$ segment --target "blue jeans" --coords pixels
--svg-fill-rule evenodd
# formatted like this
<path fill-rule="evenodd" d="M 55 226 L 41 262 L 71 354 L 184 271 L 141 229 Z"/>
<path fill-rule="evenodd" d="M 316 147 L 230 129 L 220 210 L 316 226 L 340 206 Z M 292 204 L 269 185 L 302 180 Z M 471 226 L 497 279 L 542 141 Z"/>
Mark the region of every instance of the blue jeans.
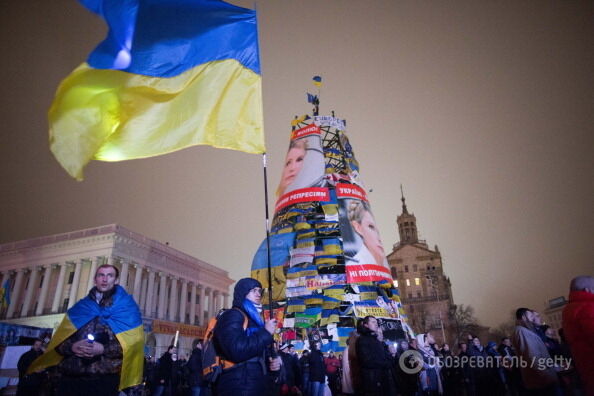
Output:
<path fill-rule="evenodd" d="M 201 391 L 201 387 L 199 386 L 194 386 L 190 388 L 191 390 L 191 396 L 200 396 Z"/>
<path fill-rule="evenodd" d="M 310 396 L 324 396 L 325 382 L 312 382 L 314 381 L 310 382 Z"/>
<path fill-rule="evenodd" d="M 160 396 L 164 393 L 165 387 L 164 385 L 157 385 L 155 389 L 154 395 L 152 396 Z"/>
<path fill-rule="evenodd" d="M 304 372 L 302 378 L 302 387 L 303 395 L 308 396 L 309 396 L 310 392 L 309 372 Z"/>

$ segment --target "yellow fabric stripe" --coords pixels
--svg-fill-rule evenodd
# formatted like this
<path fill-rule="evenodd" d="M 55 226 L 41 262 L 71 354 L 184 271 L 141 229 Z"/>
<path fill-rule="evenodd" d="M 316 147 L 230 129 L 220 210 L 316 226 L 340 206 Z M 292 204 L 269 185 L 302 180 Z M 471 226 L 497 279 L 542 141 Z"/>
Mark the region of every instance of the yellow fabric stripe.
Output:
<path fill-rule="evenodd" d="M 253 153 L 263 153 L 265 149 L 263 131 L 261 76 L 244 67 L 234 59 L 204 63 L 172 78 L 160 78 L 137 75 L 121 71 L 93 69 L 86 64 L 81 65 L 62 81 L 49 111 L 50 131 L 50 147 L 56 158 L 68 173 L 79 180 L 83 179 L 83 168 L 91 160 L 114 161 L 150 157 L 201 144 Z"/>
<path fill-rule="evenodd" d="M 37 358 L 29 367 L 27 371 L 28 374 L 56 365 L 63 359 L 63 356 L 59 354 L 54 349 L 78 330 L 76 328 L 72 323 L 67 315 L 65 315 L 57 330 L 51 339 L 45 353 Z"/>
<path fill-rule="evenodd" d="M 286 279 L 283 266 L 277 266 L 272 268 L 272 283 L 273 301 L 282 300 L 286 298 Z M 257 280 L 261 283 L 264 288 L 268 287 L 268 268 L 264 268 L 260 269 L 251 271 L 251 277 Z M 262 296 L 263 300 L 263 303 L 268 303 L 269 295 L 268 291 Z"/>
<path fill-rule="evenodd" d="M 144 335 L 143 326 L 142 324 L 137 327 L 124 332 L 116 334 L 116 337 L 120 343 L 123 351 L 123 358 L 119 388 L 121 390 L 142 383 L 143 368 L 144 362 Z"/>

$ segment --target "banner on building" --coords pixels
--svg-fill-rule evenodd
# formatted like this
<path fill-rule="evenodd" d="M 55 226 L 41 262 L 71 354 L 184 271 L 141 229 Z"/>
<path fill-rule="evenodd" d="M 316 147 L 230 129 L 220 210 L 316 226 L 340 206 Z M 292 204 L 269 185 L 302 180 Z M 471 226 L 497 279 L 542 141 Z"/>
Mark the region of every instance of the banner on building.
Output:
<path fill-rule="evenodd" d="M 175 322 L 171 322 L 162 320 L 153 320 L 152 329 L 154 333 L 167 334 L 175 334 L 177 330 L 181 336 L 193 338 L 204 338 L 205 332 L 206 329 L 204 327 L 185 324 Z"/>

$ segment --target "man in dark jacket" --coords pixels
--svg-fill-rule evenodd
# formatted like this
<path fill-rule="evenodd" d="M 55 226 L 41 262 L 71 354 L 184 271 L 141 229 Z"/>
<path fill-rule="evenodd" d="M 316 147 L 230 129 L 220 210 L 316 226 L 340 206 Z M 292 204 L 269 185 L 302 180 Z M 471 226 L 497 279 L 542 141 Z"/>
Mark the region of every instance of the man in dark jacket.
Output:
<path fill-rule="evenodd" d="M 301 375 L 301 386 L 302 392 L 304 396 L 309 396 L 310 392 L 310 382 L 309 378 L 310 374 L 309 365 L 309 350 L 304 350 L 301 357 L 299 359 L 299 363 Z"/>
<path fill-rule="evenodd" d="M 157 372 L 156 385 L 154 396 L 160 396 L 164 394 L 170 396 L 175 394 L 175 390 L 179 381 L 177 358 L 177 348 L 170 344 L 167 351 L 159 358 L 157 366 Z"/>
<path fill-rule="evenodd" d="M 188 375 L 187 381 L 191 391 L 191 396 L 200 396 L 201 392 L 201 387 L 203 386 L 202 347 L 202 342 L 198 341 L 195 346 L 190 357 L 186 366 L 187 367 Z"/>
<path fill-rule="evenodd" d="M 472 340 L 472 343 L 467 347 L 468 355 L 471 359 L 470 370 L 473 386 L 474 384 L 474 391 L 476 395 L 482 395 L 488 393 L 490 388 L 489 379 L 489 375 L 486 363 L 487 363 L 487 353 L 485 348 L 481 343 L 479 338 L 475 336 Z"/>
<path fill-rule="evenodd" d="M 382 343 L 377 337 L 379 326 L 376 318 L 372 316 L 367 316 L 359 322 L 357 330 L 361 334 L 356 343 L 356 349 L 361 376 L 361 394 L 365 396 L 371 396 L 390 395 L 395 394 L 395 386 L 392 377 L 391 370 L 392 362 L 389 353 Z"/>
<path fill-rule="evenodd" d="M 514 363 L 516 353 L 512 346 L 511 339 L 507 337 L 503 337 L 498 348 L 498 351 L 501 357 L 501 364 L 504 370 L 505 381 L 509 395 L 514 396 L 518 395 L 521 383 L 521 378 L 519 368 Z"/>
<path fill-rule="evenodd" d="M 310 396 L 324 396 L 324 391 L 326 379 L 325 371 L 324 358 L 322 352 L 320 351 L 321 345 L 320 341 L 316 341 L 311 344 L 311 351 L 308 358 L 309 366 Z"/>
<path fill-rule="evenodd" d="M 27 370 L 31 363 L 38 357 L 43 354 L 42 347 L 42 340 L 36 339 L 31 349 L 23 354 L 19 359 L 17 366 L 19 373 L 19 381 L 17 389 L 17 396 L 33 396 L 39 394 L 39 388 L 43 380 L 43 374 L 39 373 L 33 373 L 29 375 L 26 375 Z"/>
<path fill-rule="evenodd" d="M 299 389 L 300 375 L 299 364 L 297 358 L 290 353 L 292 345 L 288 344 L 284 344 L 279 348 L 280 352 L 279 354 L 282 360 L 282 367 L 281 371 L 284 375 L 280 393 L 283 395 L 294 395 L 300 393 Z"/>
<path fill-rule="evenodd" d="M 225 369 L 215 385 L 215 395 L 224 396 L 260 396 L 268 394 L 271 388 L 268 378 L 268 370 L 275 372 L 280 370 L 281 362 L 280 357 L 265 356 L 273 342 L 272 336 L 276 328 L 276 320 L 272 319 L 264 322 L 260 314 L 262 307 L 261 303 L 262 287 L 259 281 L 251 278 L 244 278 L 238 281 L 234 289 L 233 307 L 223 313 L 218 320 L 214 330 L 214 340 L 216 348 L 224 359 L 234 363 L 233 367 Z M 247 328 L 244 328 L 244 322 L 247 317 Z"/>

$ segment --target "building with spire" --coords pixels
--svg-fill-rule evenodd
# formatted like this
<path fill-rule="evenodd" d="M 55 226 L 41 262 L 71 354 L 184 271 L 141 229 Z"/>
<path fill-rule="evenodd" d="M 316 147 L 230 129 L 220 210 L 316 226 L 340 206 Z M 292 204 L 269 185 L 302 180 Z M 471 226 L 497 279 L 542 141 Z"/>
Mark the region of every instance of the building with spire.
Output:
<path fill-rule="evenodd" d="M 408 316 L 408 323 L 416 333 L 424 333 L 430 330 L 440 345 L 444 339 L 449 340 L 453 339 L 453 334 L 448 334 L 450 326 L 450 315 L 455 308 L 452 295 L 450 279 L 444 274 L 442 256 L 436 244 L 433 250 L 428 245 L 426 241 L 419 239 L 416 217 L 413 213 L 409 213 L 401 186 L 402 198 L 402 213 L 396 218 L 400 241 L 393 246 L 393 250 L 387 257 L 388 262 L 395 285 L 399 289 L 401 301 Z"/>

